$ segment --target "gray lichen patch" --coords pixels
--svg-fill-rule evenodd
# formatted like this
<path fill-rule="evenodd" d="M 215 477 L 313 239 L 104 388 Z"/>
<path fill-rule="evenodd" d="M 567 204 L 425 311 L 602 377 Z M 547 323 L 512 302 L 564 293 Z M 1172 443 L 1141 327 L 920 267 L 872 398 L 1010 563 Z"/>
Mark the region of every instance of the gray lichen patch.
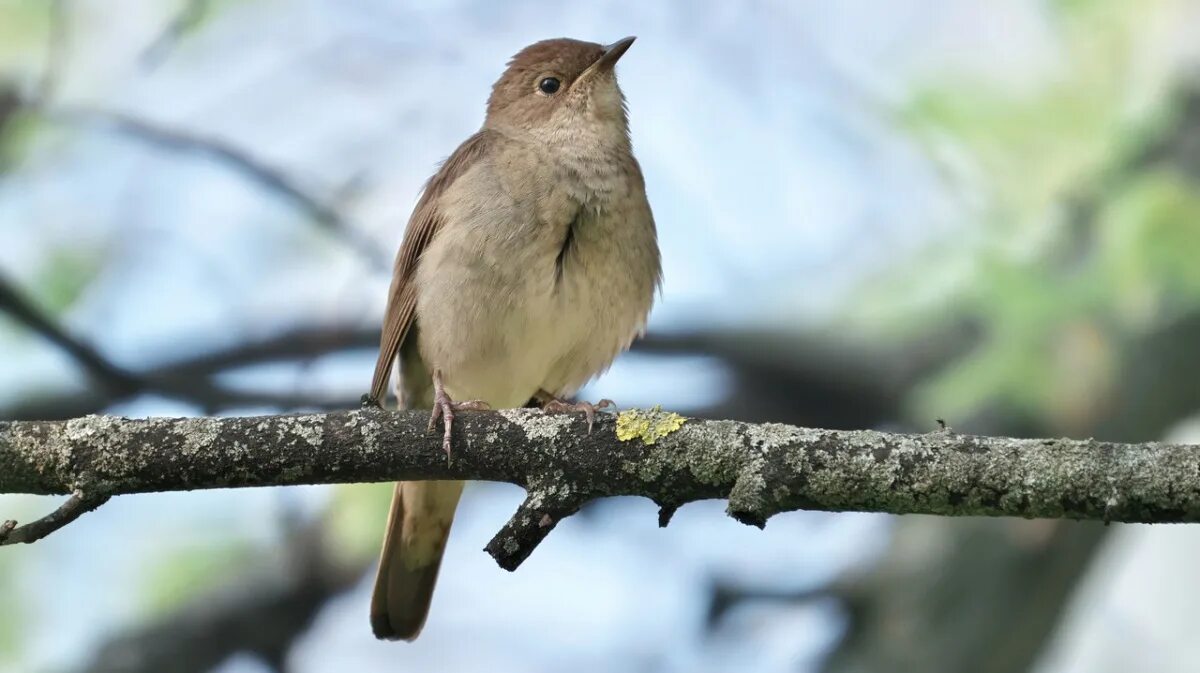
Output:
<path fill-rule="evenodd" d="M 541 483 L 531 484 L 527 489 L 526 506 L 534 510 L 556 505 L 562 505 L 572 502 L 576 495 L 575 490 L 570 483 L 548 480 Z"/>
<path fill-rule="evenodd" d="M 625 461 L 622 465 L 622 469 L 627 473 L 637 475 L 643 482 L 652 482 L 658 479 L 662 474 L 664 467 L 664 461 L 661 456 L 654 455 L 656 452 L 651 451 L 642 460 Z"/>
<path fill-rule="evenodd" d="M 62 483 L 62 477 L 69 473 L 72 462 L 70 442 L 65 441 L 61 426 L 56 427 L 46 424 L 19 422 L 0 422 L 0 484 L 3 488 L 2 492 L 48 494 L 63 493 L 70 490 Z"/>
<path fill-rule="evenodd" d="M 128 419 L 116 417 L 90 415 L 82 418 L 72 419 L 66 422 L 63 427 L 64 448 L 73 452 L 80 447 L 94 447 L 96 453 L 119 451 L 124 447 L 133 428 Z"/>
<path fill-rule="evenodd" d="M 748 424 L 744 426 L 744 431 L 750 447 L 765 453 L 778 448 L 798 443 L 819 434 L 818 431 L 810 430 L 782 424 L 769 423 L 758 425 Z"/>
<path fill-rule="evenodd" d="M 292 417 L 290 427 L 292 434 L 308 444 L 311 448 L 321 448 L 324 440 L 324 417 L 317 415 L 302 416 Z"/>
<path fill-rule="evenodd" d="M 749 448 L 745 438 L 745 424 L 723 421 L 702 424 L 694 423 L 684 426 L 651 454 L 671 470 L 686 469 L 700 483 L 713 485 L 732 484 L 746 463 L 752 459 L 754 454 Z"/>
<path fill-rule="evenodd" d="M 380 421 L 373 416 L 361 411 L 356 411 L 349 414 L 349 418 L 346 425 L 352 429 L 356 428 L 362 440 L 354 445 L 362 451 L 363 455 L 370 456 L 376 454 L 380 447 L 380 439 L 383 432 Z"/>
<path fill-rule="evenodd" d="M 184 456 L 191 456 L 209 450 L 214 442 L 219 438 L 222 426 L 219 419 L 205 418 L 199 418 L 193 420 L 186 425 L 176 427 L 176 431 L 179 436 L 180 453 Z"/>
<path fill-rule="evenodd" d="M 74 482 L 68 485 L 73 489 L 80 489 L 91 494 L 101 494 L 120 487 L 130 465 L 139 463 L 132 440 L 137 426 L 127 418 L 92 415 L 67 421 L 63 427 L 61 453 L 69 461 L 67 469 Z"/>
<path fill-rule="evenodd" d="M 274 419 L 274 428 L 278 445 L 293 448 L 302 448 L 302 444 L 312 448 L 319 448 L 323 445 L 324 429 L 324 420 L 322 416 L 316 415 L 300 415 L 296 416 L 281 416 Z"/>
<path fill-rule="evenodd" d="M 528 439 L 532 441 L 552 441 L 562 436 L 574 422 L 573 416 L 568 414 L 548 414 L 539 410 L 527 409 L 500 410 L 499 412 L 504 418 L 522 429 Z"/>

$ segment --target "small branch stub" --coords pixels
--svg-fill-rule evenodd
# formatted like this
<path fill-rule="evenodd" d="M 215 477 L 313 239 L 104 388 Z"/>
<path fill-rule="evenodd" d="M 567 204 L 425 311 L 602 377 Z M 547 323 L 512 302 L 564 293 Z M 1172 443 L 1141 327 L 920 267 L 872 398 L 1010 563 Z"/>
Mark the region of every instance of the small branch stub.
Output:
<path fill-rule="evenodd" d="M 549 503 L 545 501 L 546 495 L 542 492 L 531 491 L 529 495 L 502 529 L 484 547 L 502 569 L 514 571 L 549 534 L 561 520 L 577 512 L 585 500 L 570 496 L 560 497 Z"/>
<path fill-rule="evenodd" d="M 94 510 L 107 501 L 109 496 L 88 497 L 77 489 L 59 508 L 42 518 L 18 527 L 15 520 L 7 520 L 0 524 L 0 546 L 22 543 L 31 543 L 41 539 L 65 526 L 86 513 Z"/>
<path fill-rule="evenodd" d="M 678 505 L 672 504 L 659 504 L 658 518 L 658 526 L 661 528 L 666 528 L 669 524 L 678 509 Z"/>

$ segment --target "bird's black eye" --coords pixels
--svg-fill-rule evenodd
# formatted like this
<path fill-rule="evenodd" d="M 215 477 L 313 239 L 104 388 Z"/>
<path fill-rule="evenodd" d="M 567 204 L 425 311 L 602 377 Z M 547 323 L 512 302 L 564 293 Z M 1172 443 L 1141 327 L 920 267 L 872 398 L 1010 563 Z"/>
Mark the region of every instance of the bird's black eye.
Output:
<path fill-rule="evenodd" d="M 540 81 L 538 87 L 541 92 L 547 95 L 551 95 L 557 92 L 560 87 L 560 79 L 553 77 L 546 77 Z"/>

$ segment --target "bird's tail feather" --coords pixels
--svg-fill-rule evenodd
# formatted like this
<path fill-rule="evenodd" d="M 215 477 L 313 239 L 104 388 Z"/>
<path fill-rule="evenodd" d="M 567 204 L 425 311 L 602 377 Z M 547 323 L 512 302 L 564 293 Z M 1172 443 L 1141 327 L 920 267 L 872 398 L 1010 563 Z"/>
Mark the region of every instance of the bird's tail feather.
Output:
<path fill-rule="evenodd" d="M 377 638 L 412 640 L 416 638 L 425 622 L 449 532 L 463 485 L 462 481 L 422 481 L 418 482 L 400 482 L 396 484 L 371 605 L 371 624 Z"/>

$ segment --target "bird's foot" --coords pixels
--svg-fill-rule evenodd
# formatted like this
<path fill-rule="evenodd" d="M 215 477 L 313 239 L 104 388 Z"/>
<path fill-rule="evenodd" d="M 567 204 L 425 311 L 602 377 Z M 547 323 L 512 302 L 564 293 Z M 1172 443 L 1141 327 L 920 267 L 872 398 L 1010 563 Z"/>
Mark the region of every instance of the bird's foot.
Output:
<path fill-rule="evenodd" d="M 614 401 L 607 399 L 602 399 L 595 404 L 583 401 L 573 403 L 563 400 L 543 391 L 539 391 L 537 399 L 542 405 L 542 410 L 547 413 L 584 413 L 587 421 L 588 435 L 592 431 L 597 410 L 615 406 Z"/>
<path fill-rule="evenodd" d="M 451 434 L 455 411 L 468 410 L 487 410 L 491 407 L 482 400 L 472 400 L 461 402 L 454 402 L 445 391 L 441 380 L 440 371 L 434 374 L 434 385 L 435 391 L 434 402 L 427 428 L 430 433 L 434 430 L 439 417 L 443 420 L 443 440 L 442 447 L 449 460 L 451 456 Z"/>

